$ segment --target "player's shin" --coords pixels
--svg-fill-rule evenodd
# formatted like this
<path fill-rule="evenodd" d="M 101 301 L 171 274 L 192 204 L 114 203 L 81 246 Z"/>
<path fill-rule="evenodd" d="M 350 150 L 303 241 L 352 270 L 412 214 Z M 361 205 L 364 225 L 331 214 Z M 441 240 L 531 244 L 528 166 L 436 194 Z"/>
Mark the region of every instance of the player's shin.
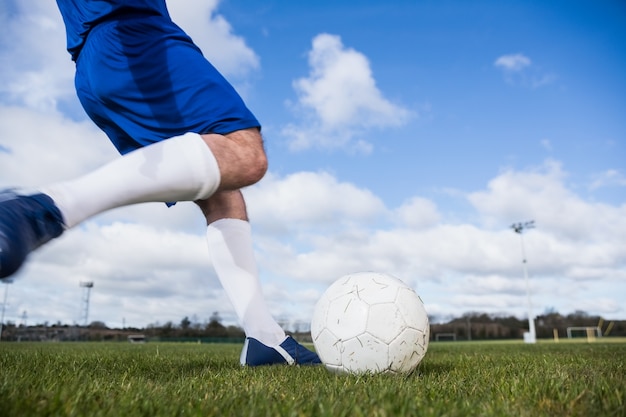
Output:
<path fill-rule="evenodd" d="M 226 293 L 233 305 L 247 336 L 252 337 L 269 346 L 276 346 L 285 340 L 285 333 L 271 315 L 263 295 L 258 275 L 256 262 L 253 249 L 250 224 L 246 221 L 235 219 L 221 219 L 210 224 L 207 229 L 207 239 L 213 265 Z"/>

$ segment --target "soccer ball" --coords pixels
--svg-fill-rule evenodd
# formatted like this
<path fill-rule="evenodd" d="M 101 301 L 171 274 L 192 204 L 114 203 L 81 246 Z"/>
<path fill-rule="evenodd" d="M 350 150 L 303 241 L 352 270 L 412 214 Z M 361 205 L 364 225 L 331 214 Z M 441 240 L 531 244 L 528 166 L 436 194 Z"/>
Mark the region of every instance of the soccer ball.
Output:
<path fill-rule="evenodd" d="M 311 326 L 311 333 L 316 351 L 327 369 L 340 373 L 410 373 L 416 368 L 426 353 L 429 341 L 429 321 L 422 301 L 414 291 L 400 280 L 388 274 L 369 272 L 362 272 L 344 276 L 332 284 L 325 292 L 315 306 Z"/>

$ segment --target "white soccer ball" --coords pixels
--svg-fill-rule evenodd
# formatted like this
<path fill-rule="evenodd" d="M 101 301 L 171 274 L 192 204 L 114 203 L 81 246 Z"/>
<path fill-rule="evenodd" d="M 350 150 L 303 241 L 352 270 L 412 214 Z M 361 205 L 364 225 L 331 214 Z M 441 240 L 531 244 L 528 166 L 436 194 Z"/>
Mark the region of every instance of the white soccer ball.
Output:
<path fill-rule="evenodd" d="M 416 368 L 425 355 L 428 347 L 430 330 L 428 317 L 422 301 L 415 291 L 398 279 L 388 274 L 369 272 L 362 272 L 344 276 L 332 284 L 325 292 L 315 306 L 311 326 L 311 333 L 316 351 L 327 368 L 332 371 L 342 373 L 410 373 Z"/>

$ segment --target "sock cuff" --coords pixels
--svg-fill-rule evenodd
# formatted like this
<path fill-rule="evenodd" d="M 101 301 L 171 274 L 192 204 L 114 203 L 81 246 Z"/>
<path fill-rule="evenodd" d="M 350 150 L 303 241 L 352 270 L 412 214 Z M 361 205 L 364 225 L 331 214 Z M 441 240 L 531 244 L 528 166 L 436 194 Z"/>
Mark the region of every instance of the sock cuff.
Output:
<path fill-rule="evenodd" d="M 208 228 L 214 228 L 220 231 L 224 231 L 236 229 L 243 231 L 251 231 L 251 226 L 249 221 L 233 218 L 224 218 L 211 222 L 208 226 Z"/>
<path fill-rule="evenodd" d="M 190 162 L 190 166 L 196 169 L 196 178 L 200 180 L 199 188 L 194 200 L 199 200 L 208 198 L 216 192 L 220 184 L 221 175 L 217 161 L 213 153 L 200 134 L 189 132 L 184 135 L 167 139 L 170 144 L 178 147 L 180 152 L 184 152 L 186 159 Z"/>

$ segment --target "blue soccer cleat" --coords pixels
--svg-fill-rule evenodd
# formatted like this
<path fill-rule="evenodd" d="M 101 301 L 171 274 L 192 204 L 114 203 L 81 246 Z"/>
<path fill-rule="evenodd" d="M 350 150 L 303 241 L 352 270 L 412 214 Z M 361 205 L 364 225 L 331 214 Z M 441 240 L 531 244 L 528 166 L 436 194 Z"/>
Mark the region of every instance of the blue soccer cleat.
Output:
<path fill-rule="evenodd" d="M 61 235 L 64 229 L 63 217 L 51 198 L 44 194 L 36 194 L 27 196 L 19 195 L 11 191 L 1 191 L 0 196 L 0 279 L 10 276 L 20 268 L 30 252 L 52 239 Z"/>
<path fill-rule="evenodd" d="M 242 365 L 256 366 L 282 364 L 297 365 L 312 365 L 321 364 L 321 361 L 316 353 L 309 350 L 294 340 L 291 336 L 288 336 L 279 346 L 273 347 L 268 346 L 253 338 L 246 338 L 240 360 Z"/>

